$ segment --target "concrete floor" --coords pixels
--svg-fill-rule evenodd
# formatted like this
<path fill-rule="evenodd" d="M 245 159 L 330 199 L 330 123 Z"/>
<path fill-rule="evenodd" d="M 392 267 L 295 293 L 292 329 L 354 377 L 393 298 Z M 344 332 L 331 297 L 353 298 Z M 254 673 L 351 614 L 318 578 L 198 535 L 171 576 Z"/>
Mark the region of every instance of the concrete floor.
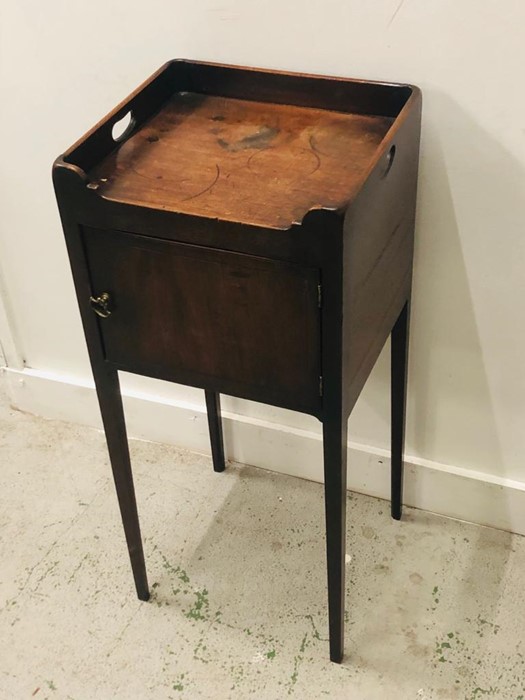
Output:
<path fill-rule="evenodd" d="M 402 523 L 391 521 L 386 502 L 349 493 L 347 629 L 346 658 L 341 667 L 328 661 L 322 486 L 238 465 L 230 466 L 225 474 L 214 474 L 209 458 L 162 445 L 132 441 L 132 454 L 152 597 L 148 604 L 136 600 L 102 433 L 94 430 L 42 420 L 10 410 L 4 400 L 0 407 L 0 699 L 131 700 L 202 698 L 346 698 L 354 700 L 525 699 L 525 538 L 408 509 Z"/>

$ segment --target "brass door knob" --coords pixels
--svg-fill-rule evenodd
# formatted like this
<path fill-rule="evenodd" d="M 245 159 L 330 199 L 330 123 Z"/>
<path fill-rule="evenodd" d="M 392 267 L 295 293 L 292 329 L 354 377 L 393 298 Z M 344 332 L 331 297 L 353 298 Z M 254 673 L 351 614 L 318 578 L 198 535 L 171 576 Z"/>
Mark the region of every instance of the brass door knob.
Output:
<path fill-rule="evenodd" d="M 111 307 L 111 303 L 110 296 L 107 292 L 103 292 L 103 293 L 96 297 L 92 296 L 90 298 L 90 304 L 92 309 L 98 316 L 102 318 L 106 318 L 110 316 L 112 311 Z"/>

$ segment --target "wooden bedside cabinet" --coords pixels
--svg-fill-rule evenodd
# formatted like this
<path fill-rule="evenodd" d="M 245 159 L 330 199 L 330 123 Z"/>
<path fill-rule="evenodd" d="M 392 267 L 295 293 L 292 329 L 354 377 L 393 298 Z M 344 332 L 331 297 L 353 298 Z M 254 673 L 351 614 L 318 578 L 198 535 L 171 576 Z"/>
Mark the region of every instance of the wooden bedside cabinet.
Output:
<path fill-rule="evenodd" d="M 323 425 L 330 645 L 330 659 L 340 662 L 343 655 L 347 419 L 388 336 L 392 333 L 392 516 L 401 517 L 407 352 L 421 104 L 420 90 L 412 86 L 275 72 L 180 60 L 166 64 L 54 163 L 53 177 L 102 416 L 138 597 L 146 601 L 149 596 L 118 377 L 118 369 L 199 387 L 205 390 L 214 468 L 224 470 L 219 393 L 224 393 L 316 415 Z M 115 132 L 127 120 L 123 133 Z"/>

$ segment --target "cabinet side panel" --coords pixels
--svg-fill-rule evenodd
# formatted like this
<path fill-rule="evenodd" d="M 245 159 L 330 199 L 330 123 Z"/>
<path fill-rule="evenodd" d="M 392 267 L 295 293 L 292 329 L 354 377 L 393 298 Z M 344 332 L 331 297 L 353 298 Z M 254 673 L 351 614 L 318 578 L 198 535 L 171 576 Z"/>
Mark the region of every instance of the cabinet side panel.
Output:
<path fill-rule="evenodd" d="M 345 219 L 344 236 L 343 364 L 347 391 L 345 404 L 347 412 L 351 411 L 369 375 L 406 300 L 410 297 L 412 269 L 415 210 L 419 148 L 420 120 L 420 103 L 416 103 L 399 128 L 394 130 L 384 154 L 349 210 Z"/>

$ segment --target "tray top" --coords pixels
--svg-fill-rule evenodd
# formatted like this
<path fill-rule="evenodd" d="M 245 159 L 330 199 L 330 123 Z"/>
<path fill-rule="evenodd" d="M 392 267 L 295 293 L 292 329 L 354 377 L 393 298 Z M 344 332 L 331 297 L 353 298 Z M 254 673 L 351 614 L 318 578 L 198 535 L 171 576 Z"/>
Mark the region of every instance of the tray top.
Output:
<path fill-rule="evenodd" d="M 179 92 L 166 102 L 160 111 L 89 172 L 89 180 L 99 182 L 98 193 L 110 200 L 136 205 L 284 230 L 300 221 L 310 209 L 321 207 L 340 208 L 358 191 L 375 152 L 395 118 L 357 114 L 184 92 Z"/>

